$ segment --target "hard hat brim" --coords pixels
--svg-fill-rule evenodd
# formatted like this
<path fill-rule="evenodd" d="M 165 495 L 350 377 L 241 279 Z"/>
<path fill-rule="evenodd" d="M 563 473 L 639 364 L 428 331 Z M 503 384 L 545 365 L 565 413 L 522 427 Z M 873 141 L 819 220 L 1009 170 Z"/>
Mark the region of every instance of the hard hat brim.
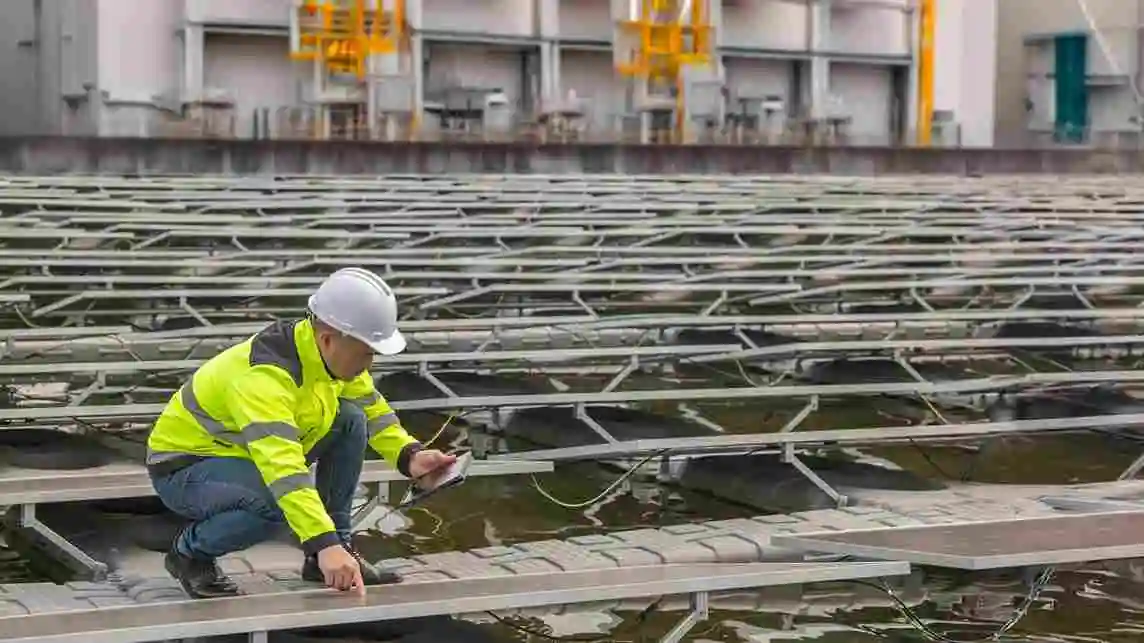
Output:
<path fill-rule="evenodd" d="M 386 356 L 390 356 L 399 354 L 404 351 L 407 346 L 406 340 L 401 332 L 395 329 L 393 333 L 385 339 L 374 342 L 367 342 L 367 344 L 375 353 Z"/>

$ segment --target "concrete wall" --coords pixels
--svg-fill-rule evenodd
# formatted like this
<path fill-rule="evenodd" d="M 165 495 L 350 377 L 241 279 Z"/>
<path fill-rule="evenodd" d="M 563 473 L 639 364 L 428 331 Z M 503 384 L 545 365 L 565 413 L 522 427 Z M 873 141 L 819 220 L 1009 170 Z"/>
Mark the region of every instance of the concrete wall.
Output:
<path fill-rule="evenodd" d="M 5 3 L 3 17 L 0 21 L 0 135 L 26 134 L 31 132 L 82 134 L 94 134 L 91 116 L 100 99 L 95 90 L 99 82 L 96 45 L 96 23 L 97 7 L 90 0 L 10 0 Z"/>
<path fill-rule="evenodd" d="M 612 129 L 618 116 L 625 110 L 626 97 L 623 85 L 614 77 L 612 53 L 605 51 L 589 51 L 565 50 L 560 53 L 560 79 L 564 97 L 568 97 L 570 92 L 578 99 L 588 106 L 588 126 L 594 131 L 606 131 Z"/>
<path fill-rule="evenodd" d="M 197 99 L 203 95 L 231 97 L 235 102 L 236 136 L 251 135 L 250 114 L 254 107 L 279 108 L 279 103 L 299 94 L 291 88 L 309 76 L 304 66 L 274 52 L 284 50 L 288 0 L 147 0 L 7 0 L 6 20 L 0 26 L 0 42 L 16 53 L 0 57 L 0 88 L 32 88 L 2 92 L 0 126 L 13 133 L 33 132 L 144 136 L 168 134 L 170 118 L 158 97 Z M 907 0 L 881 0 L 877 6 L 855 0 L 833 0 L 825 11 L 816 11 L 807 2 L 787 0 L 718 0 L 713 11 L 719 40 L 724 47 L 725 78 L 748 94 L 769 93 L 786 97 L 789 108 L 813 101 L 832 104 L 815 115 L 840 112 L 851 117 L 853 139 L 880 145 L 890 139 L 888 106 L 896 101 L 887 69 L 908 65 L 911 51 Z M 501 86 L 511 94 L 523 95 L 520 51 L 541 46 L 538 26 L 540 7 L 555 7 L 557 41 L 585 41 L 606 46 L 613 36 L 611 0 L 424 0 L 422 27 L 429 42 L 429 88 L 459 79 L 461 84 Z M 600 125 L 612 123 L 623 106 L 623 83 L 602 60 L 610 56 L 583 52 L 584 42 L 570 42 L 557 67 L 561 79 L 560 96 L 571 90 L 593 98 L 593 119 Z M 41 72 L 32 78 L 16 45 L 22 32 L 38 29 L 55 40 L 26 55 Z M 64 109 L 59 98 L 65 84 L 82 95 L 84 82 L 102 92 L 103 100 L 93 100 L 90 115 L 81 107 Z M 482 51 L 438 42 L 443 38 L 465 39 L 468 33 L 473 39 L 510 38 L 515 42 Z M 227 38 L 251 38 L 249 46 L 236 45 Z M 37 23 L 31 10 L 42 5 L 44 17 Z M 283 39 L 281 48 L 267 43 L 275 37 Z M 210 30 L 232 32 L 221 39 Z M 963 87 L 961 95 L 980 94 Z"/>
<path fill-rule="evenodd" d="M 93 0 L 97 6 L 97 63 L 99 71 L 99 88 L 103 94 L 103 108 L 98 115 L 98 130 L 101 135 L 109 136 L 154 135 L 161 130 L 163 122 L 174 117 L 161 107 L 164 101 L 175 107 L 180 88 L 180 71 L 181 47 L 177 31 L 182 21 L 181 7 L 175 2 L 148 2 L 144 11 L 138 4 L 116 0 Z"/>
<path fill-rule="evenodd" d="M 853 119 L 850 128 L 851 136 L 861 144 L 888 144 L 891 128 L 891 109 L 893 97 L 891 68 L 883 65 L 835 62 L 831 66 L 830 88 L 833 99 Z"/>
<path fill-rule="evenodd" d="M 723 55 L 724 77 L 733 93 L 755 97 L 768 94 L 782 97 L 790 114 L 848 116 L 851 141 L 873 144 L 887 144 L 892 138 L 890 106 L 894 103 L 895 90 L 891 80 L 891 65 L 904 64 L 911 58 L 910 23 L 912 16 L 904 0 L 889 1 L 877 6 L 844 0 L 832 0 L 816 20 L 813 3 L 769 1 L 724 0 L 721 9 L 720 44 L 731 49 Z"/>
<path fill-rule="evenodd" d="M 611 41 L 614 27 L 611 17 L 611 0 L 554 0 L 558 3 L 557 12 L 560 36 L 570 39 L 598 40 Z"/>
<path fill-rule="evenodd" d="M 426 57 L 428 61 L 428 71 L 425 82 L 426 90 L 430 92 L 452 86 L 463 86 L 468 88 L 499 89 L 504 92 L 511 103 L 519 104 L 524 95 L 522 64 L 522 55 L 519 49 L 505 48 L 494 49 L 484 46 L 460 43 L 432 43 L 426 46 Z"/>
<path fill-rule="evenodd" d="M 906 2 L 898 0 L 899 7 L 865 6 L 859 3 L 851 5 L 845 0 L 836 0 L 831 10 L 830 25 L 830 51 L 882 56 L 907 56 L 910 52 L 909 32 L 907 25 Z"/>
<path fill-rule="evenodd" d="M 492 34 L 512 36 L 534 36 L 534 13 L 536 3 L 530 0 L 426 0 L 423 5 L 423 28 L 430 31 L 461 32 Z"/>
<path fill-rule="evenodd" d="M 776 173 L 851 175 L 905 174 L 1106 173 L 1144 173 L 1144 156 L 1134 151 L 1094 152 L 1076 149 L 1000 150 L 978 149 L 955 150 L 865 147 L 833 148 L 721 146 L 554 145 L 494 144 L 412 144 L 276 141 L 230 141 L 41 137 L 0 137 L 0 173 L 45 174 L 73 172 L 115 174 L 181 173 L 204 174 L 318 174 L 331 175 L 464 172 L 491 173 L 546 173 L 717 174 Z"/>
<path fill-rule="evenodd" d="M 182 5 L 182 11 L 188 21 L 223 24 L 229 23 L 238 24 L 265 24 L 269 21 L 284 25 L 288 24 L 288 15 L 286 9 L 290 3 L 283 0 L 177 0 L 173 1 L 161 0 L 173 6 Z"/>
<path fill-rule="evenodd" d="M 756 47 L 776 51 L 805 51 L 808 47 L 809 11 L 806 5 L 796 3 L 763 1 L 759 2 L 737 2 L 733 4 L 725 4 L 722 8 L 722 27 L 720 35 L 721 45 L 735 47 Z"/>
<path fill-rule="evenodd" d="M 31 2 L 15 2 L 5 9 L 0 25 L 0 43 L 3 53 L 0 57 L 0 134 L 10 135 L 20 133 L 49 131 L 49 124 L 41 111 L 41 83 L 50 85 L 53 79 L 39 75 L 37 51 L 44 45 L 37 46 L 36 42 L 40 39 L 37 12 Z"/>
<path fill-rule="evenodd" d="M 204 57 L 204 86 L 214 91 L 223 91 L 233 102 L 233 130 L 236 137 L 250 137 L 255 134 L 254 115 L 256 110 L 266 109 L 273 116 L 300 103 L 305 69 L 290 60 L 288 43 L 282 38 L 266 36 L 232 35 L 212 35 L 205 38 Z"/>
<path fill-rule="evenodd" d="M 1053 121 L 1052 100 L 1052 81 L 1044 76 L 1051 70 L 1052 54 L 1051 35 L 1063 33 L 1089 33 L 1089 75 L 1107 76 L 1091 89 L 1089 110 L 1094 131 L 1106 133 L 1122 133 L 1133 129 L 1125 124 L 1135 112 L 1135 99 L 1128 77 L 1141 86 L 1141 52 L 1139 26 L 1144 23 L 1144 0 L 1085 0 L 1090 16 L 1085 15 L 1078 0 L 1001 0 L 998 12 L 996 115 L 998 143 L 1009 145 L 1022 145 L 1038 139 L 1029 130 L 1046 131 Z M 1093 25 L 1099 31 L 1108 49 L 1107 53 L 1091 35 Z M 1034 102 L 1032 114 L 1026 111 L 1026 99 Z M 1038 37 L 1044 38 L 1040 43 L 1026 43 Z"/>
<path fill-rule="evenodd" d="M 940 133 L 946 143 L 977 147 L 992 146 L 995 141 L 995 116 L 997 81 L 997 49 L 981 44 L 994 42 L 997 36 L 998 16 L 998 3 L 1003 4 L 1011 0 L 976 0 L 961 2 L 943 2 L 939 0 L 937 6 L 935 45 L 935 75 L 940 81 L 935 83 L 934 109 L 953 113 L 953 125 L 935 134 L 935 141 Z"/>

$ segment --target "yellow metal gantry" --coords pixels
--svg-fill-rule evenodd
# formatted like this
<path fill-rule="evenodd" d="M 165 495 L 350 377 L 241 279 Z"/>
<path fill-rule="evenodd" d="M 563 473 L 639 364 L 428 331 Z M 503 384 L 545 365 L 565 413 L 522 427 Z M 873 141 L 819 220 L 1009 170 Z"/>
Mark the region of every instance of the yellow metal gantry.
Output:
<path fill-rule="evenodd" d="M 936 0 L 920 0 L 919 27 L 917 114 L 916 132 L 918 145 L 927 146 L 932 142 L 933 115 L 934 107 L 935 36 L 936 26 Z"/>
<path fill-rule="evenodd" d="M 618 21 L 619 34 L 625 42 L 634 43 L 618 62 L 616 68 L 620 74 L 645 80 L 651 85 L 667 85 L 675 88 L 675 126 L 678 134 L 685 124 L 683 68 L 688 65 L 710 64 L 712 57 L 713 29 L 710 20 L 709 0 L 630 0 L 628 14 Z"/>
<path fill-rule="evenodd" d="M 360 80 L 364 80 L 368 73 L 370 56 L 397 53 L 405 47 L 406 29 L 405 0 L 299 0 L 296 4 L 298 32 L 290 54 L 294 60 L 321 61 L 331 74 L 353 74 Z"/>

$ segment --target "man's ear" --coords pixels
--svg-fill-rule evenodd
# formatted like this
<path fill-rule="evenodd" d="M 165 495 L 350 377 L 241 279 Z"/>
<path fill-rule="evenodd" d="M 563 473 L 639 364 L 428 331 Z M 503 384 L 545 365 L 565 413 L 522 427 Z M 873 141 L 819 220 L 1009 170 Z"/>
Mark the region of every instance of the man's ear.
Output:
<path fill-rule="evenodd" d="M 319 346 L 324 348 L 328 348 L 331 342 L 331 334 L 328 330 L 321 328 L 315 329 L 315 338 Z"/>

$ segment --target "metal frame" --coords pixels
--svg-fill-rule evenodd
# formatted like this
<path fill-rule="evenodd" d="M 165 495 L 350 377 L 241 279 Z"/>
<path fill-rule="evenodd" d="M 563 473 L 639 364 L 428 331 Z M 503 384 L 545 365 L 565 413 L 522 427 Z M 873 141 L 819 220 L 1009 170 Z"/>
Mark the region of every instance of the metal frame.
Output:
<path fill-rule="evenodd" d="M 765 329 L 794 336 L 818 336 L 824 333 L 870 332 L 887 333 L 937 332 L 944 329 L 967 333 L 1008 322 L 1113 322 L 1144 325 L 1144 307 L 1023 310 L 968 310 L 962 309 L 907 313 L 853 313 L 781 315 L 704 315 L 634 314 L 599 318 L 584 314 L 535 318 L 505 317 L 411 320 L 403 322 L 404 331 L 414 334 L 470 331 L 547 333 L 556 336 L 592 333 L 604 330 L 636 330 L 649 333 L 688 328 L 716 330 L 748 330 Z M 91 326 L 0 329 L 0 338 L 8 342 L 65 339 L 99 341 L 113 346 L 157 339 L 170 340 L 217 337 L 226 341 L 251 334 L 264 327 L 267 322 L 238 322 L 170 331 L 136 332 L 127 326 Z M 9 296 L 15 304 L 29 301 L 27 295 L 0 295 L 0 301 Z"/>
<path fill-rule="evenodd" d="M 940 382 L 917 381 L 896 383 L 843 384 L 723 388 L 682 388 L 647 390 L 613 391 L 609 386 L 599 392 L 553 393 L 516 395 L 454 396 L 415 400 L 398 400 L 391 403 L 395 410 L 432 410 L 556 406 L 586 407 L 590 405 L 601 405 L 656 401 L 727 401 L 772 398 L 809 398 L 842 395 L 925 395 L 991 393 L 1024 387 L 1063 385 L 1078 386 L 1106 383 L 1144 382 L 1144 371 L 1087 371 L 1082 372 L 1034 373 L 1020 375 L 973 378 Z M 91 422 L 118 422 L 153 419 L 163 408 L 164 404 L 123 404 L 119 405 L 49 406 L 0 409 L 0 423 L 81 419 Z"/>
<path fill-rule="evenodd" d="M 438 353 L 407 353 L 375 359 L 375 366 L 403 369 L 411 365 L 423 367 L 436 363 L 470 362 L 485 363 L 508 362 L 544 363 L 591 360 L 598 361 L 621 360 L 638 364 L 642 361 L 669 360 L 685 360 L 694 356 L 724 353 L 741 348 L 734 344 L 714 344 L 708 345 L 578 348 L 551 350 L 499 350 Z M 183 359 L 179 360 L 153 360 L 110 362 L 22 363 L 7 364 L 0 362 L 0 379 L 17 379 L 23 376 L 90 375 L 97 377 L 112 375 L 128 375 L 140 373 L 190 371 L 204 363 L 206 359 Z"/>
<path fill-rule="evenodd" d="M 336 265 L 362 264 L 377 268 L 404 289 L 444 288 L 436 299 L 411 298 L 407 305 L 422 313 L 448 307 L 483 313 L 524 305 L 514 299 L 529 297 L 550 310 L 595 314 L 664 305 L 663 297 L 685 300 L 702 293 L 713 299 L 698 304 L 707 315 L 737 306 L 796 303 L 844 309 L 856 294 L 890 303 L 904 299 L 925 308 L 941 303 L 970 306 L 987 295 L 1017 307 L 1038 292 L 1069 293 L 1085 306 L 1137 300 L 1128 288 L 1139 285 L 1144 268 L 1134 257 L 1142 218 L 1123 201 L 1086 192 L 1078 201 L 1071 186 L 1044 186 L 1045 196 L 1056 199 L 1051 216 L 1026 208 L 1046 208 L 1004 181 L 977 181 L 967 196 L 965 185 L 949 180 L 912 184 L 889 179 L 833 180 L 762 177 L 663 177 L 451 176 L 431 179 L 394 175 L 368 181 L 326 177 L 285 177 L 271 181 L 225 178 L 164 177 L 132 182 L 126 179 L 29 177 L 2 196 L 10 209 L 23 204 L 29 209 L 0 216 L 5 239 L 56 244 L 42 249 L 0 248 L 0 290 L 35 292 L 30 318 L 192 313 L 177 303 L 158 307 L 128 300 L 148 297 L 146 289 L 111 295 L 123 285 L 156 283 L 164 275 L 131 273 L 160 270 L 173 275 L 168 283 L 222 291 L 246 284 L 278 285 L 311 283 Z M 241 288 L 212 315 L 233 315 L 247 305 Z M 60 272 L 86 267 L 91 273 L 74 279 Z M 99 301 L 98 310 L 82 311 L 72 305 Z M 610 297 L 584 298 L 606 288 Z M 265 314 L 286 313 L 284 308 L 263 308 Z M 111 298 L 129 307 L 107 307 Z"/>
<path fill-rule="evenodd" d="M 399 411 L 567 406 L 601 437 L 601 446 L 510 455 L 496 462 L 537 458 L 615 457 L 657 451 L 701 455 L 774 450 L 841 504 L 846 500 L 799 460 L 798 447 L 907 439 L 949 440 L 1017 432 L 1100 429 L 1139 424 L 1137 415 L 919 427 L 796 432 L 826 396 L 912 395 L 939 403 L 1054 387 L 1132 384 L 1144 378 L 1129 367 L 928 381 L 912 366 L 928 359 L 1000 359 L 1023 367 L 1014 350 L 1072 349 L 1077 356 L 1133 354 L 1144 319 L 1144 262 L 1137 258 L 1142 238 L 1137 189 L 1117 179 L 992 178 L 970 181 L 938 177 L 878 178 L 811 177 L 486 175 L 359 177 L 8 177 L 0 202 L 0 327 L 40 326 L 0 332 L 0 373 L 18 383 L 38 374 L 57 380 L 95 379 L 90 386 L 69 396 L 70 407 L 0 409 L 0 425 L 60 425 L 82 417 L 99 424 L 152 419 L 162 404 L 80 405 L 97 392 L 130 401 L 130 392 L 106 384 L 109 376 L 173 367 L 180 371 L 263 326 L 268 318 L 301 314 L 310 287 L 335 267 L 364 264 L 384 275 L 399 292 L 412 351 L 399 359 L 379 361 L 379 370 L 416 364 L 420 375 L 442 391 L 438 398 L 395 402 Z M 801 398 L 805 404 L 778 434 L 619 443 L 591 414 L 591 406 L 649 401 L 740 401 Z M 534 395 L 465 395 L 452 392 L 433 374 L 452 369 L 511 371 L 528 368 L 554 378 L 565 370 L 610 372 L 599 391 Z M 740 365 L 746 361 L 770 371 L 760 386 L 618 390 L 631 373 L 646 365 Z M 789 374 L 819 359 L 872 356 L 894 360 L 917 381 L 870 384 L 778 386 Z M 1082 324 L 1104 334 L 1096 338 L 998 338 L 1004 325 L 1031 321 Z M 149 333 L 128 331 L 165 318 L 194 319 L 198 328 Z M 23 521 L 36 529 L 35 484 L 25 479 Z M 686 330 L 719 331 L 728 338 L 693 342 L 677 335 Z M 111 476 L 85 492 L 124 493 Z M 808 341 L 770 345 L 752 330 Z M 1055 310 L 1035 310 L 1042 295 L 1056 298 Z M 0 624 L 0 640 L 22 628 Z M 1124 475 L 1144 469 L 1144 455 Z M 703 612 L 702 591 L 692 607 Z"/>
<path fill-rule="evenodd" d="M 692 610 L 660 642 L 678 643 L 695 624 L 707 618 L 708 597 L 711 593 L 763 587 L 908 575 L 910 564 L 898 562 L 836 563 L 680 564 L 410 583 L 372 588 L 360 601 L 328 590 L 287 592 L 242 597 L 72 611 L 64 618 L 51 614 L 0 618 L 0 643 L 148 643 L 163 640 L 246 634 L 250 643 L 266 643 L 268 632 L 343 624 L 520 609 L 685 593 L 691 597 Z"/>
<path fill-rule="evenodd" d="M 1001 434 L 1010 434 L 1144 427 L 1144 414 L 1114 414 L 1114 415 L 956 424 L 796 431 L 791 423 L 777 432 L 754 434 L 735 434 L 701 437 L 636 440 L 572 447 L 534 450 L 514 453 L 490 454 L 491 461 L 550 461 L 555 462 L 638 457 L 661 453 L 674 456 L 705 456 L 756 453 L 784 446 L 881 444 L 914 440 L 957 440 Z"/>
<path fill-rule="evenodd" d="M 954 441 L 1000 435 L 1144 427 L 1144 414 L 1122 414 L 1101 416 L 902 427 L 898 426 L 804 431 L 794 431 L 817 406 L 817 398 L 812 398 L 811 402 L 780 430 L 772 433 L 723 435 L 708 437 L 613 441 L 595 445 L 534 450 L 522 452 L 490 455 L 489 459 L 495 461 L 560 461 L 627 459 L 644 456 L 660 455 L 665 459 L 672 457 L 733 455 L 778 452 L 784 462 L 791 465 L 840 507 L 846 506 L 850 500 L 845 494 L 831 486 L 798 457 L 797 449 L 815 446 L 827 446 L 841 448 L 866 444 L 886 444 L 923 441 L 931 442 Z"/>
<path fill-rule="evenodd" d="M 94 580 L 102 580 L 108 572 L 107 565 L 95 559 L 37 518 L 36 506 L 45 503 L 142 497 L 154 496 L 154 489 L 143 467 L 118 465 L 99 471 L 86 471 L 78 473 L 59 472 L 48 475 L 35 475 L 29 472 L 0 476 L 0 506 L 13 506 L 19 509 L 18 526 L 31 530 L 38 535 L 77 571 L 85 573 Z M 362 511 L 370 510 L 389 496 L 383 485 L 407 479 L 381 461 L 366 461 L 359 482 L 377 490 Z M 476 477 L 544 473 L 553 471 L 553 463 L 533 461 L 526 463 L 475 461 L 468 475 Z"/>

